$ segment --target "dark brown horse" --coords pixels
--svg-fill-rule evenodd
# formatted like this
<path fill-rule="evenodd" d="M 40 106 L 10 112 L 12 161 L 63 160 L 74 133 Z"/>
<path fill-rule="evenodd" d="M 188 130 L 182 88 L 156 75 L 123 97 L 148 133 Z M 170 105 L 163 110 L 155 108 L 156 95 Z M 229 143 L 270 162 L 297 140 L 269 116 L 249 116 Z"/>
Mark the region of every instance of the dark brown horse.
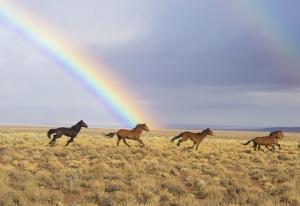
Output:
<path fill-rule="evenodd" d="M 192 147 L 189 148 L 192 149 L 195 147 L 196 144 L 196 150 L 197 150 L 199 145 L 203 140 L 206 136 L 210 135 L 213 136 L 214 134 L 212 130 L 208 128 L 207 129 L 201 132 L 197 133 L 188 132 L 184 132 L 173 138 L 172 138 L 171 142 L 175 142 L 173 141 L 180 138 L 182 138 L 178 141 L 177 146 L 180 146 L 181 143 L 187 141 L 189 138 L 194 143 Z"/>
<path fill-rule="evenodd" d="M 253 142 L 253 147 L 255 151 L 259 150 L 264 151 L 261 147 L 262 145 L 266 147 L 269 151 L 271 150 L 275 150 L 275 145 L 279 147 L 280 150 L 281 148 L 281 147 L 279 143 L 278 144 L 279 140 L 280 139 L 284 137 L 284 135 L 282 131 L 273 131 L 275 132 L 271 132 L 268 136 L 258 137 L 255 138 L 243 144 L 243 145 L 247 145 L 252 142 Z M 269 149 L 269 147 L 272 147 L 272 149 Z"/>
<path fill-rule="evenodd" d="M 52 140 L 48 143 L 51 145 L 54 144 L 56 140 L 64 135 L 71 138 L 67 141 L 66 147 L 67 146 L 72 142 L 73 142 L 75 137 L 77 136 L 80 131 L 82 127 L 88 128 L 88 125 L 82 120 L 75 125 L 70 128 L 67 128 L 63 127 L 54 129 L 50 129 L 47 134 L 49 139 L 51 139 Z"/>
<path fill-rule="evenodd" d="M 137 124 L 136 127 L 130 130 L 122 129 L 114 133 L 110 133 L 105 135 L 107 137 L 111 138 L 115 135 L 117 135 L 118 139 L 117 144 L 118 147 L 121 140 L 123 140 L 124 144 L 126 144 L 129 148 L 130 146 L 126 141 L 126 139 L 134 140 L 139 142 L 142 148 L 143 147 L 145 146 L 140 137 L 143 131 L 147 131 L 148 132 L 149 130 L 148 126 L 145 124 Z"/>

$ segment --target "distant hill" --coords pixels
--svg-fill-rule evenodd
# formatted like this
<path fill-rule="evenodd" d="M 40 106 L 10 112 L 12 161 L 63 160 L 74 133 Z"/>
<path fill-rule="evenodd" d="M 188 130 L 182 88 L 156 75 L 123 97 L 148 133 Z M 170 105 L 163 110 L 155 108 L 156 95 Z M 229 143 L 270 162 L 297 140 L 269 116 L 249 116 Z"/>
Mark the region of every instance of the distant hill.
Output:
<path fill-rule="evenodd" d="M 271 128 L 255 129 L 255 131 L 267 131 L 265 132 L 280 130 L 284 132 L 288 132 L 297 133 L 299 132 L 300 134 L 300 127 L 271 127 Z"/>
<path fill-rule="evenodd" d="M 252 129 L 250 128 L 251 129 L 247 128 L 249 129 L 241 128 L 235 128 L 231 129 L 223 128 L 225 129 L 220 128 L 221 130 L 228 131 L 242 131 L 259 132 L 267 132 L 276 131 L 280 130 L 284 132 L 295 133 L 300 133 L 300 127 L 271 127 L 269 128 Z"/>
<path fill-rule="evenodd" d="M 214 125 L 201 125 L 183 124 L 170 124 L 166 125 L 167 130 L 168 129 L 174 129 L 193 130 L 202 130 L 209 127 L 216 130 L 231 131 L 250 131 L 267 132 L 279 130 L 284 131 L 282 132 L 300 133 L 300 127 L 278 127 L 260 128 L 250 127 L 246 128 L 242 126 L 234 126 Z"/>

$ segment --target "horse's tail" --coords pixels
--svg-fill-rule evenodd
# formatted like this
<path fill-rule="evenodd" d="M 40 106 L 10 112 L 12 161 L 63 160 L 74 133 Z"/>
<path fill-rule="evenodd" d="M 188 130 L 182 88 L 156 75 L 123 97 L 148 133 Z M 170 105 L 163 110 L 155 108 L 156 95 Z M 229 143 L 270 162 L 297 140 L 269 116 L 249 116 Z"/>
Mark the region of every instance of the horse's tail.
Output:
<path fill-rule="evenodd" d="M 113 138 L 113 136 L 117 134 L 116 132 L 114 133 L 103 134 L 106 136 L 104 137 Z"/>
<path fill-rule="evenodd" d="M 248 142 L 244 143 L 241 144 L 246 145 L 247 145 L 253 141 L 255 140 L 253 139 L 249 140 Z"/>
<path fill-rule="evenodd" d="M 56 130 L 54 129 L 50 129 L 47 134 L 48 138 L 51 139 L 52 137 L 50 136 L 56 132 Z"/>
<path fill-rule="evenodd" d="M 180 138 L 181 136 L 182 138 L 183 133 L 180 134 L 171 139 L 171 142 L 174 142 L 175 140 Z"/>

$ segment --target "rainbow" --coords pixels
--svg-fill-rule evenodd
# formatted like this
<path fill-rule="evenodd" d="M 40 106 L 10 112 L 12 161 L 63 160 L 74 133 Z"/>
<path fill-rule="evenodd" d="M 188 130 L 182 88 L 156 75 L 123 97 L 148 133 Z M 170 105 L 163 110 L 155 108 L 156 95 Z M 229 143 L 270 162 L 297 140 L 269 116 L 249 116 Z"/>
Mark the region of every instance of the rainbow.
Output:
<path fill-rule="evenodd" d="M 128 94 L 122 95 L 122 92 L 129 91 L 125 89 L 120 90 L 120 88 L 124 88 L 124 85 L 118 87 L 113 83 L 117 80 L 107 78 L 113 75 L 107 73 L 109 68 L 99 64 L 88 58 L 88 55 L 77 52 L 83 50 L 73 48 L 69 42 L 57 35 L 51 27 L 44 22 L 37 21 L 40 17 L 33 16 L 32 12 L 22 8 L 22 6 L 12 2 L 0 0 L 0 20 L 24 37 L 29 39 L 42 50 L 52 59 L 60 64 L 61 68 L 76 78 L 101 101 L 107 105 L 122 124 L 131 127 L 141 122 L 144 122 L 143 115 L 144 116 L 130 100 L 135 100 Z"/>

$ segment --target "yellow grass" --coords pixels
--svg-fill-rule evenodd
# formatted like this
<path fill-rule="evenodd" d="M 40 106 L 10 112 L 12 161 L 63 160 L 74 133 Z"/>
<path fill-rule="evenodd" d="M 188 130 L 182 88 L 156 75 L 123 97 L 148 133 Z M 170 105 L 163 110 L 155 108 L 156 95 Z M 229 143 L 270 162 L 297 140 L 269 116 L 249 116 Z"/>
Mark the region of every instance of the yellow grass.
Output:
<path fill-rule="evenodd" d="M 103 130 L 89 129 L 83 131 L 71 146 L 65 148 L 66 138 L 59 139 L 55 147 L 48 147 L 48 139 L 45 135 L 47 128 L 26 128 L 0 127 L 0 206 L 23 205 L 33 206 L 38 205 L 84 205 L 88 206 L 99 205 L 107 206 L 112 205 L 168 205 L 172 206 L 205 205 L 263 205 L 267 206 L 284 205 L 300 205 L 300 156 L 299 141 L 297 134 L 287 134 L 287 138 L 282 141 L 282 150 L 274 153 L 253 152 L 251 146 L 244 146 L 240 143 L 263 133 L 227 132 L 216 132 L 217 136 L 206 138 L 201 144 L 198 151 L 188 151 L 187 147 L 192 146 L 192 142 L 184 142 L 180 148 L 170 142 L 170 137 L 175 135 L 177 131 L 154 131 L 142 136 L 147 148 L 140 148 L 136 142 L 128 141 L 133 146 L 129 149 L 121 142 L 120 147 L 116 147 L 116 138 L 108 139 L 102 136 Z"/>

